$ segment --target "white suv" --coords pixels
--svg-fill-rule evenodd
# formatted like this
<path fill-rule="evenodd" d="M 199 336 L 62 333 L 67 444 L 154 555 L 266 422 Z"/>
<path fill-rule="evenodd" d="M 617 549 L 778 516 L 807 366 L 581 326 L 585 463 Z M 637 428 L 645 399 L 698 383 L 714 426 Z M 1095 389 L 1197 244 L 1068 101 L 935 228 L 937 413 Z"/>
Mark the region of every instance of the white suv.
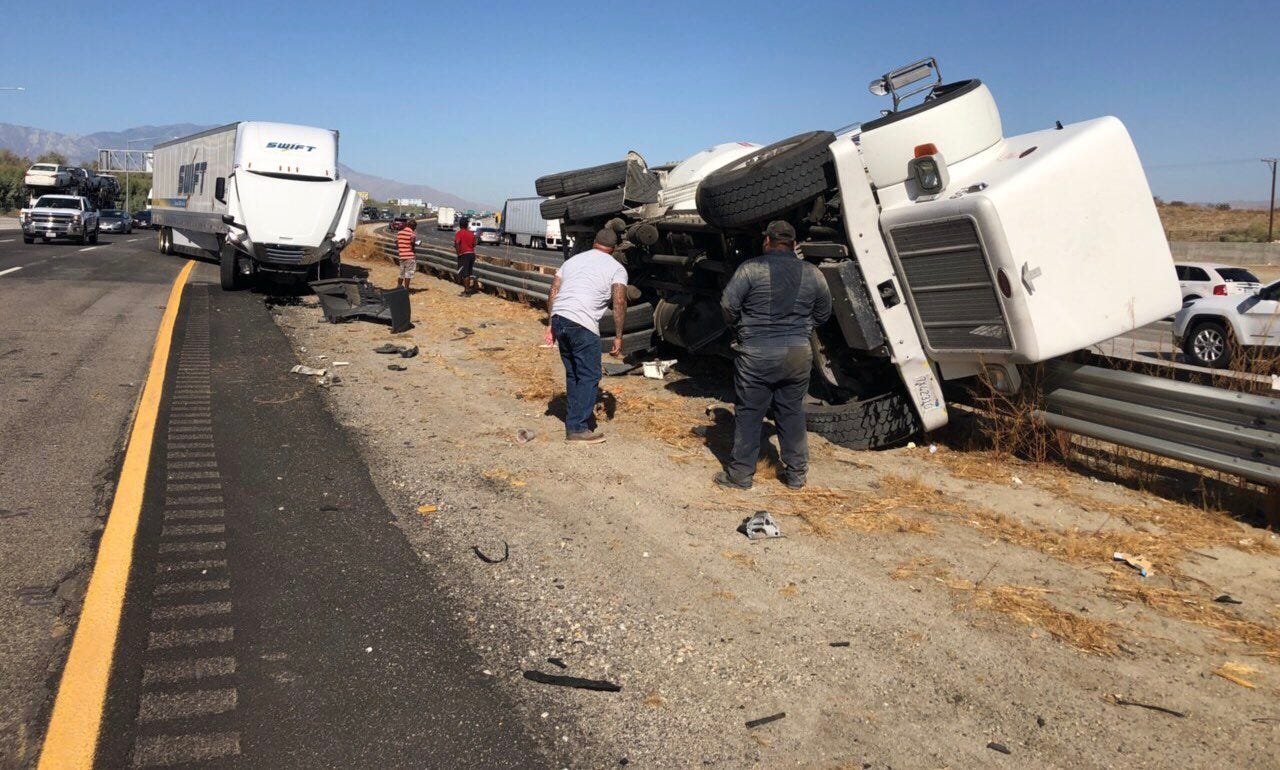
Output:
<path fill-rule="evenodd" d="M 1184 302 L 1204 297 L 1254 293 L 1261 285 L 1260 280 L 1247 269 L 1215 263 L 1174 263 Z"/>
<path fill-rule="evenodd" d="M 1231 363 L 1236 347 L 1280 347 L 1280 280 L 1246 294 L 1209 296 L 1189 302 L 1175 315 L 1173 329 L 1175 340 L 1183 351 L 1189 363 L 1212 368 L 1228 367 Z"/>

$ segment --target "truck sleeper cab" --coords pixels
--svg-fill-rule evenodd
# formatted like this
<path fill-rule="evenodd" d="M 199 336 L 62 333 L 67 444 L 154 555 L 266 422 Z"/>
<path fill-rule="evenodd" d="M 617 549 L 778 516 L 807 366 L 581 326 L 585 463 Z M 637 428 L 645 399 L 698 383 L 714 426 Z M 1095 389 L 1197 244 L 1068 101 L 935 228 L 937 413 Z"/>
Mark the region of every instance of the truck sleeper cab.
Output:
<path fill-rule="evenodd" d="M 219 259 L 223 289 L 238 288 L 245 279 L 257 276 L 294 280 L 337 277 L 341 251 L 353 237 L 360 213 L 360 197 L 338 174 L 338 135 L 336 131 L 282 123 L 240 122 L 157 146 L 152 204 L 161 252 L 207 253 Z"/>

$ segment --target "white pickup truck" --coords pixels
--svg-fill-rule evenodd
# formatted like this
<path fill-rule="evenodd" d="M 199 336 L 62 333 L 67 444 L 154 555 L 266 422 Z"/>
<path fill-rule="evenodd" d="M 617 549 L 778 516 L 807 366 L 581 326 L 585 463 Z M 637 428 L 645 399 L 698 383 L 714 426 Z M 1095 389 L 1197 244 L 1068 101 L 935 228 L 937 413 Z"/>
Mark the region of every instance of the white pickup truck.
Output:
<path fill-rule="evenodd" d="M 38 198 L 34 206 L 20 211 L 19 216 L 25 244 L 33 244 L 38 237 L 46 243 L 57 238 L 70 238 L 82 243 L 98 243 L 99 227 L 99 213 L 89 200 L 82 196 L 60 195 L 43 195 Z"/>
<path fill-rule="evenodd" d="M 871 92 L 893 98 L 893 108 L 872 120 L 834 132 L 814 130 L 764 147 L 747 141 L 716 145 L 671 166 L 648 168 L 636 152 L 614 163 L 547 175 L 536 181 L 543 217 L 564 219 L 564 232 L 587 244 L 600 226 L 612 226 L 625 236 L 615 256 L 628 267 L 633 304 L 651 310 L 651 319 L 633 335 L 629 312 L 623 350 L 637 351 L 659 340 L 697 352 L 728 352 L 729 335 L 719 305 L 720 292 L 739 263 L 760 253 L 763 227 L 772 219 L 787 219 L 798 232 L 797 254 L 819 268 L 833 292 L 834 317 L 812 334 L 813 374 L 806 412 L 810 429 L 852 449 L 889 446 L 949 421 L 942 382 L 985 374 L 997 388 L 1011 392 L 1021 386 L 1019 367 L 1069 353 L 1173 314 L 1182 303 L 1169 249 L 1134 145 L 1121 121 L 1109 116 L 1005 138 L 997 105 L 988 87 L 976 79 L 943 84 L 935 59 L 923 59 L 872 80 Z"/>

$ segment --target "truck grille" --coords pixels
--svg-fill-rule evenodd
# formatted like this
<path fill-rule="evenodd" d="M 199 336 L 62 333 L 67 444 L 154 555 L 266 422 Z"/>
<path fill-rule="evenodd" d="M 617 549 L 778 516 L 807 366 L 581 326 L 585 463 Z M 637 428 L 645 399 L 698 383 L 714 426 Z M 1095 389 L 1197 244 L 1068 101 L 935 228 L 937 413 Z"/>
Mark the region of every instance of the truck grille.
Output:
<path fill-rule="evenodd" d="M 262 251 L 267 261 L 282 264 L 301 264 L 307 252 L 307 247 L 301 246 L 278 244 L 263 244 Z"/>
<path fill-rule="evenodd" d="M 1012 349 L 1007 321 L 993 284 L 987 257 L 973 221 L 967 217 L 930 223 L 907 225 L 891 229 L 890 237 L 908 293 L 919 317 L 926 343 L 933 350 L 964 351 L 1004 351 Z"/>
<path fill-rule="evenodd" d="M 64 227 L 68 225 L 73 221 L 74 214 L 34 214 L 31 219 L 32 224 L 39 228 L 43 228 L 51 226 L 59 226 Z"/>

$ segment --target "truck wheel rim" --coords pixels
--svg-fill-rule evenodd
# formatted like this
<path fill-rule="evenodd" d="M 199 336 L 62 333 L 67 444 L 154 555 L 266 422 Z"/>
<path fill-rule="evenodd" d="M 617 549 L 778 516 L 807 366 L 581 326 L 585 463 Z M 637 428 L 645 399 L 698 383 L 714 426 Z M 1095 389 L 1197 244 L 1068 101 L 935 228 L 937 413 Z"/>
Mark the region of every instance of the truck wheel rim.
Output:
<path fill-rule="evenodd" d="M 1193 343 L 1193 348 L 1198 358 L 1204 361 L 1210 361 L 1217 360 L 1223 353 L 1225 349 L 1225 339 L 1214 329 L 1203 329 L 1196 334 Z"/>

